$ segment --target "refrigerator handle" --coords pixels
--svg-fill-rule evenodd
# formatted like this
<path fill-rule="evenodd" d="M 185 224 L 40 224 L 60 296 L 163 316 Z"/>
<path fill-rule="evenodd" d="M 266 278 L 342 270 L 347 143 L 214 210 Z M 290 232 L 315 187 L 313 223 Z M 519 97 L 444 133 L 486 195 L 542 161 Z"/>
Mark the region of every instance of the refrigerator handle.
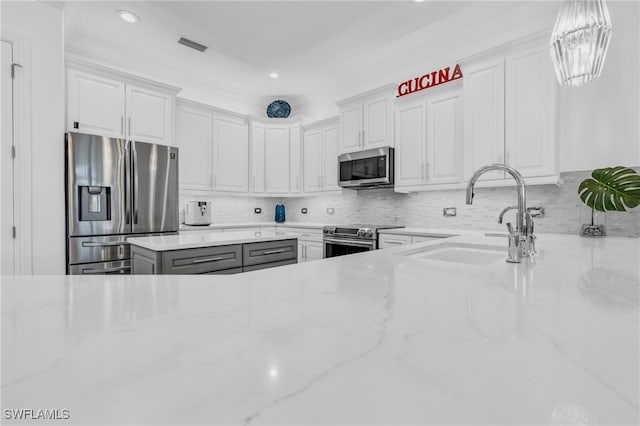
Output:
<path fill-rule="evenodd" d="M 133 202 L 133 223 L 136 224 L 138 223 L 138 196 L 139 192 L 138 183 L 138 171 L 137 156 L 137 152 L 135 148 L 135 143 L 132 142 L 132 148 L 133 160 L 132 164 L 133 180 L 133 198 L 132 196 Z"/>
<path fill-rule="evenodd" d="M 129 141 L 125 141 L 125 162 L 126 166 L 125 168 L 124 191 L 124 197 L 125 219 L 125 224 L 130 224 L 131 220 L 131 201 L 130 197 L 131 179 L 131 164 L 130 147 L 131 145 Z"/>

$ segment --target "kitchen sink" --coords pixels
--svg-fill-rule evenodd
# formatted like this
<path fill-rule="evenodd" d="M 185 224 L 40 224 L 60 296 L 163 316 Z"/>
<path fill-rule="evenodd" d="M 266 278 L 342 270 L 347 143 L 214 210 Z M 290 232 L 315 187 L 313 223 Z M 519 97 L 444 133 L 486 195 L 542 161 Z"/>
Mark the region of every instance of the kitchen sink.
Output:
<path fill-rule="evenodd" d="M 433 245 L 403 252 L 402 255 L 423 260 L 433 260 L 472 265 L 485 265 L 506 259 L 506 247 L 488 245 L 465 243 L 443 243 L 441 244 Z"/>

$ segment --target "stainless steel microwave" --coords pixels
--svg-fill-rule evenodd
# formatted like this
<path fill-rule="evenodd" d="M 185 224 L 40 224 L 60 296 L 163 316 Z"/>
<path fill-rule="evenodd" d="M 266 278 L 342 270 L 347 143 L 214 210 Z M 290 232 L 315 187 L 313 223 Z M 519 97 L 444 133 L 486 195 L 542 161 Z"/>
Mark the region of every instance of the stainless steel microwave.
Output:
<path fill-rule="evenodd" d="M 389 147 L 379 148 L 339 155 L 338 160 L 339 186 L 346 188 L 361 189 L 366 188 L 389 187 L 394 185 L 394 148 Z"/>

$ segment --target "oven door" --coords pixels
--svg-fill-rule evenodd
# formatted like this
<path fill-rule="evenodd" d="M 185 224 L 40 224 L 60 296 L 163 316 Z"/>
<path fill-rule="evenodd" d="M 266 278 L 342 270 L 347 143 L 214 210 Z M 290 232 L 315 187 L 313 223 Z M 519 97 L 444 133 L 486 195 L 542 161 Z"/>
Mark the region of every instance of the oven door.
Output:
<path fill-rule="evenodd" d="M 375 240 L 360 240 L 341 238 L 333 238 L 325 237 L 323 240 L 323 258 L 327 258 L 363 252 L 370 251 L 375 249 Z"/>

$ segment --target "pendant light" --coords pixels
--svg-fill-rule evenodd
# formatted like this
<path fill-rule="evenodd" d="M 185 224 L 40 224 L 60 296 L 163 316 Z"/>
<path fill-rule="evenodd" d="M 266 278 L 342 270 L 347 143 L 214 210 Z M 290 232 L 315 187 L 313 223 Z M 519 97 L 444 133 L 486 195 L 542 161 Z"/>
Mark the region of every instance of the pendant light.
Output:
<path fill-rule="evenodd" d="M 564 0 L 551 37 L 550 50 L 556 73 L 560 85 L 566 87 L 576 87 L 584 85 L 597 79 L 601 73 L 611 35 L 611 23 L 607 7 L 604 0 Z"/>

